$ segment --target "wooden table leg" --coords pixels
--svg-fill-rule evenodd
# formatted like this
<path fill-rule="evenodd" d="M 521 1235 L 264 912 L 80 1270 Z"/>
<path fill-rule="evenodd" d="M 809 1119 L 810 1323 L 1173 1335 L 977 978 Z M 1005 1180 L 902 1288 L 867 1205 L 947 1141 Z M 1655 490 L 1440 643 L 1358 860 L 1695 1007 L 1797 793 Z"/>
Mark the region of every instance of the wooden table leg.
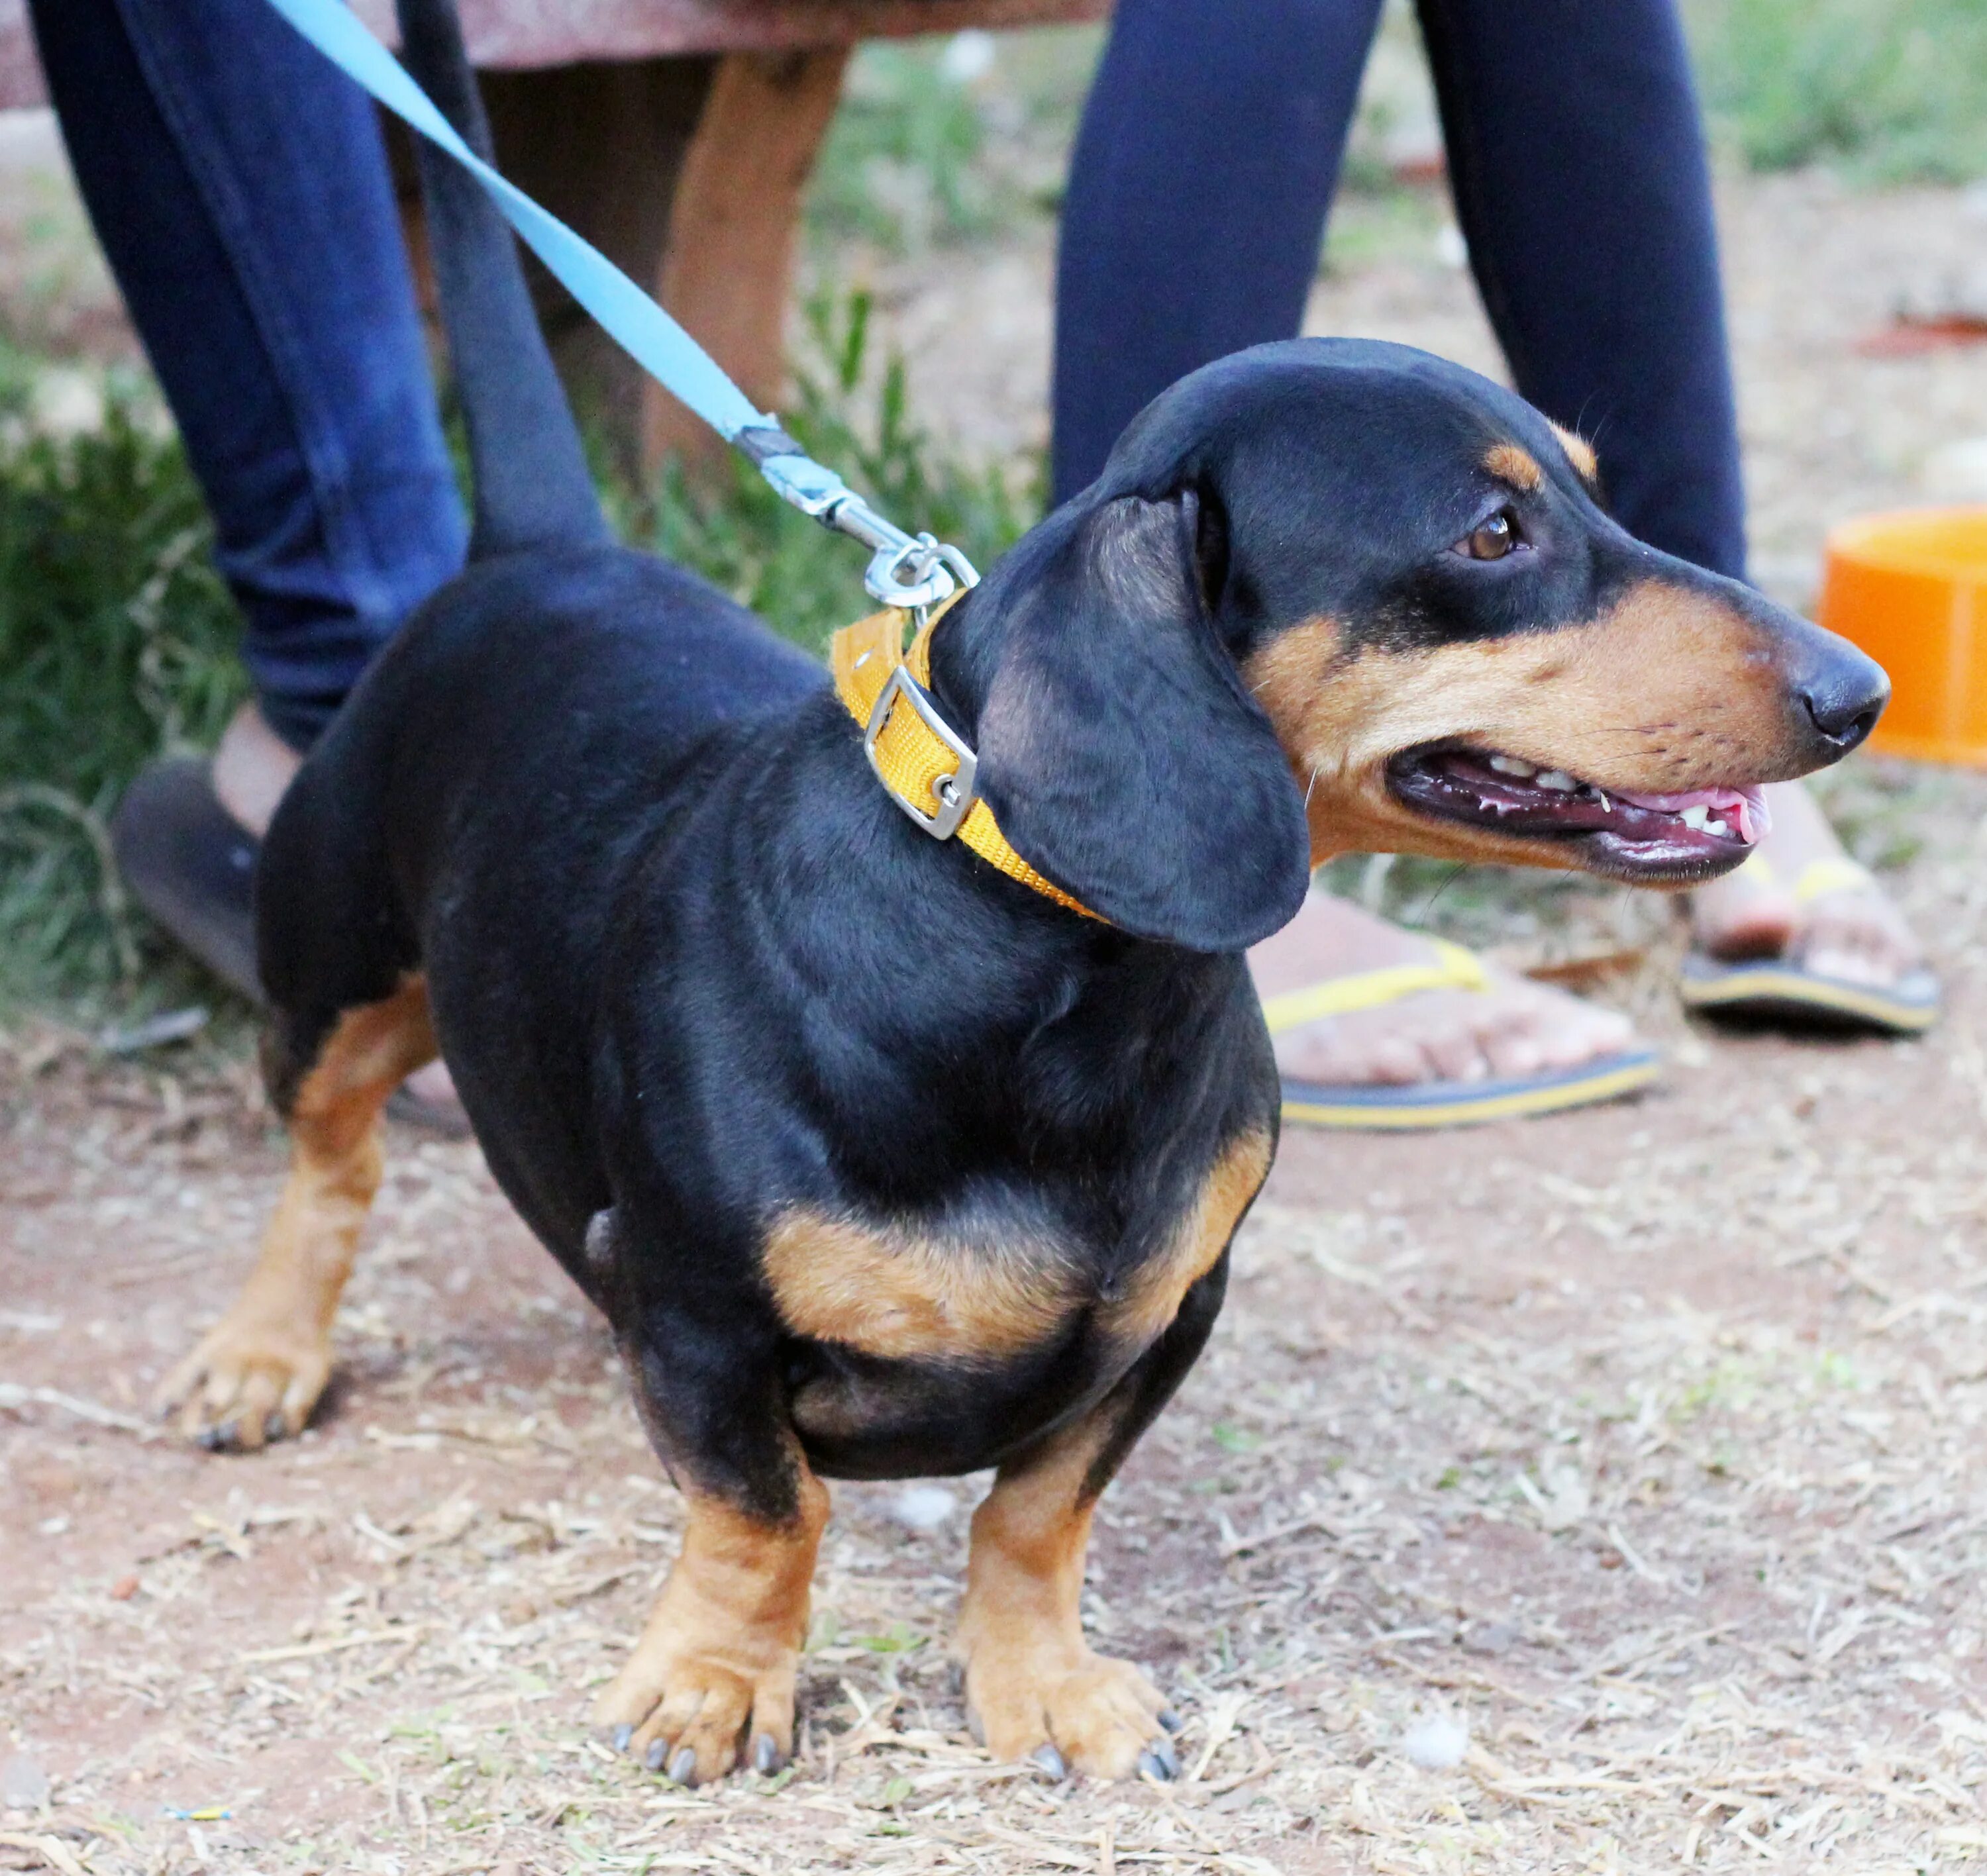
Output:
<path fill-rule="evenodd" d="M 845 45 L 795 52 L 729 54 L 720 61 L 679 177 L 657 285 L 659 299 L 763 410 L 776 410 L 784 392 L 784 334 L 801 200 L 821 140 L 833 116 L 850 48 Z M 641 426 L 642 462 L 652 470 L 673 453 L 694 470 L 722 459 L 724 446 L 693 415 L 651 382 L 643 386 Z"/>
<path fill-rule="evenodd" d="M 653 283 L 662 261 L 680 173 L 703 114 L 720 60 L 699 56 L 481 74 L 500 168 L 519 187 L 592 243 L 639 284 Z M 631 469 L 638 459 L 645 375 L 531 258 L 527 259 L 535 298 L 557 363 L 582 422 L 614 440 Z"/>
<path fill-rule="evenodd" d="M 850 47 L 816 50 L 675 57 L 480 74 L 501 170 L 656 295 L 763 409 L 775 409 L 784 389 L 784 333 L 801 200 L 818 147 L 834 113 Z M 698 473 L 722 460 L 725 447 L 702 423 L 648 379 L 528 254 L 526 269 L 554 355 L 582 420 L 619 446 L 629 467 L 653 472 L 672 453 Z M 425 306 L 433 311 L 417 181 L 404 135 L 390 125 L 397 179 Z"/>

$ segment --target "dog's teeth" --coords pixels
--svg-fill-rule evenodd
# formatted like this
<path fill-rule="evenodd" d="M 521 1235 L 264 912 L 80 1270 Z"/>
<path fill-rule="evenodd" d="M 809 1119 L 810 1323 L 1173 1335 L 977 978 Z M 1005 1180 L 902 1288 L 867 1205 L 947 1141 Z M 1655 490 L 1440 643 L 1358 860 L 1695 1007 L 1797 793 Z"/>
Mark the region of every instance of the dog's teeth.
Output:
<path fill-rule="evenodd" d="M 1596 789 L 1594 792 L 1601 809 L 1604 812 L 1611 812 L 1611 803 L 1604 791 Z"/>
<path fill-rule="evenodd" d="M 1709 831 L 1707 824 L 1710 811 L 1704 804 L 1692 804 L 1682 810 L 1680 817 L 1685 825 L 1697 831 Z"/>
<path fill-rule="evenodd" d="M 1728 824 L 1722 818 L 1712 818 L 1705 822 L 1704 830 L 1711 834 L 1717 836 L 1729 836 L 1730 830 Z"/>
<path fill-rule="evenodd" d="M 1488 766 L 1495 772 L 1521 779 L 1530 779 L 1537 773 L 1536 766 L 1522 759 L 1500 754 L 1489 756 Z"/>
<path fill-rule="evenodd" d="M 1580 784 L 1571 776 L 1557 770 L 1539 771 L 1534 778 L 1537 786 L 1557 792 L 1571 793 L 1577 790 Z"/>

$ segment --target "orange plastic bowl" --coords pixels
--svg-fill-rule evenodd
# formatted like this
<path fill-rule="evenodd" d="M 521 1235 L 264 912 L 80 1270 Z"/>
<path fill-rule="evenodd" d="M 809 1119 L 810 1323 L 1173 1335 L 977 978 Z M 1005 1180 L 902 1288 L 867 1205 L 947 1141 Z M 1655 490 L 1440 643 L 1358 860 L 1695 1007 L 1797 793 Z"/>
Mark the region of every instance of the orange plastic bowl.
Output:
<path fill-rule="evenodd" d="M 1850 639 L 1884 666 L 1893 681 L 1893 697 L 1868 745 L 1874 751 L 1914 759 L 1987 766 L 1987 507 L 1883 513 L 1842 524 L 1830 535 L 1819 615 L 1822 625 Z"/>

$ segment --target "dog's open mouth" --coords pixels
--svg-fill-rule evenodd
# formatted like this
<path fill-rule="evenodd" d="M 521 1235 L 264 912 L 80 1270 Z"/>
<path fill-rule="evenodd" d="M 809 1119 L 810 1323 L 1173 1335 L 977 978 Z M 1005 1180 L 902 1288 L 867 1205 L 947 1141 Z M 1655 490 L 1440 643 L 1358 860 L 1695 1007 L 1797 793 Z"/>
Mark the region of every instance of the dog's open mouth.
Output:
<path fill-rule="evenodd" d="M 1671 793 L 1618 791 L 1512 756 L 1451 745 L 1426 747 L 1398 755 L 1388 765 L 1388 786 L 1402 803 L 1425 814 L 1483 826 L 1505 835 L 1577 844 L 1585 869 L 1643 882 L 1696 881 L 1729 870 L 1763 837 L 1770 822 L 1759 786 L 1709 788 Z"/>

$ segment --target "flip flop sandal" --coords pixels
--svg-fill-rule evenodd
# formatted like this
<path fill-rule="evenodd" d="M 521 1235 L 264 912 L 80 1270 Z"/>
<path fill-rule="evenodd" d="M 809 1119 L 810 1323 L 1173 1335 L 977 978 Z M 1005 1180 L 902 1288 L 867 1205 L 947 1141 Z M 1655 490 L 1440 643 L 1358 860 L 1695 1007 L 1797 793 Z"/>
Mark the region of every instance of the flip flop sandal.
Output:
<path fill-rule="evenodd" d="M 1649 1086 L 1660 1075 L 1658 1052 L 1643 1047 L 1618 1051 L 1569 1069 L 1547 1070 L 1530 1076 L 1469 1081 L 1450 1080 L 1402 1084 L 1330 1084 L 1283 1077 L 1283 1113 L 1287 1120 L 1329 1128 L 1396 1130 L 1433 1130 L 1550 1113 L 1618 1098 Z M 1263 1009 L 1273 1036 L 1324 1018 L 1381 1006 L 1427 990 L 1445 989 L 1485 992 L 1493 982 L 1481 961 L 1461 945 L 1437 939 L 1435 960 L 1357 972 L 1263 999 Z"/>
<path fill-rule="evenodd" d="M 1785 958 L 1727 963 L 1694 949 L 1683 963 L 1678 993 L 1686 1009 L 1721 1019 L 1803 1031 L 1871 1030 L 1889 1035 L 1914 1036 L 1927 1031 L 1938 1014 L 1941 993 L 1937 979 L 1928 968 L 1915 969 L 1891 985 L 1874 985 L 1827 975 Z M 1876 883 L 1866 869 L 1844 857 L 1830 856 L 1810 862 L 1796 880 L 1793 897 L 1803 906 L 1834 892 L 1875 888 Z M 1742 868 L 1763 886 L 1773 883 L 1773 867 L 1763 855 L 1754 854 Z"/>
<path fill-rule="evenodd" d="M 265 1002 L 256 965 L 251 884 L 259 842 L 228 814 L 214 793 L 209 766 L 201 759 L 178 759 L 157 762 L 143 770 L 127 790 L 111 823 L 112 844 L 119 871 L 132 897 L 189 951 L 238 992 L 260 1006 Z"/>
<path fill-rule="evenodd" d="M 266 1004 L 256 968 L 251 881 L 259 842 L 228 814 L 214 793 L 209 764 L 195 759 L 173 759 L 149 765 L 128 787 L 111 822 L 112 846 L 120 873 L 133 898 L 190 952 L 241 995 L 261 1007 Z M 470 1126 L 458 1104 L 429 1100 L 403 1086 L 387 1103 L 390 1113 L 411 1124 L 451 1137 L 467 1137 Z"/>

